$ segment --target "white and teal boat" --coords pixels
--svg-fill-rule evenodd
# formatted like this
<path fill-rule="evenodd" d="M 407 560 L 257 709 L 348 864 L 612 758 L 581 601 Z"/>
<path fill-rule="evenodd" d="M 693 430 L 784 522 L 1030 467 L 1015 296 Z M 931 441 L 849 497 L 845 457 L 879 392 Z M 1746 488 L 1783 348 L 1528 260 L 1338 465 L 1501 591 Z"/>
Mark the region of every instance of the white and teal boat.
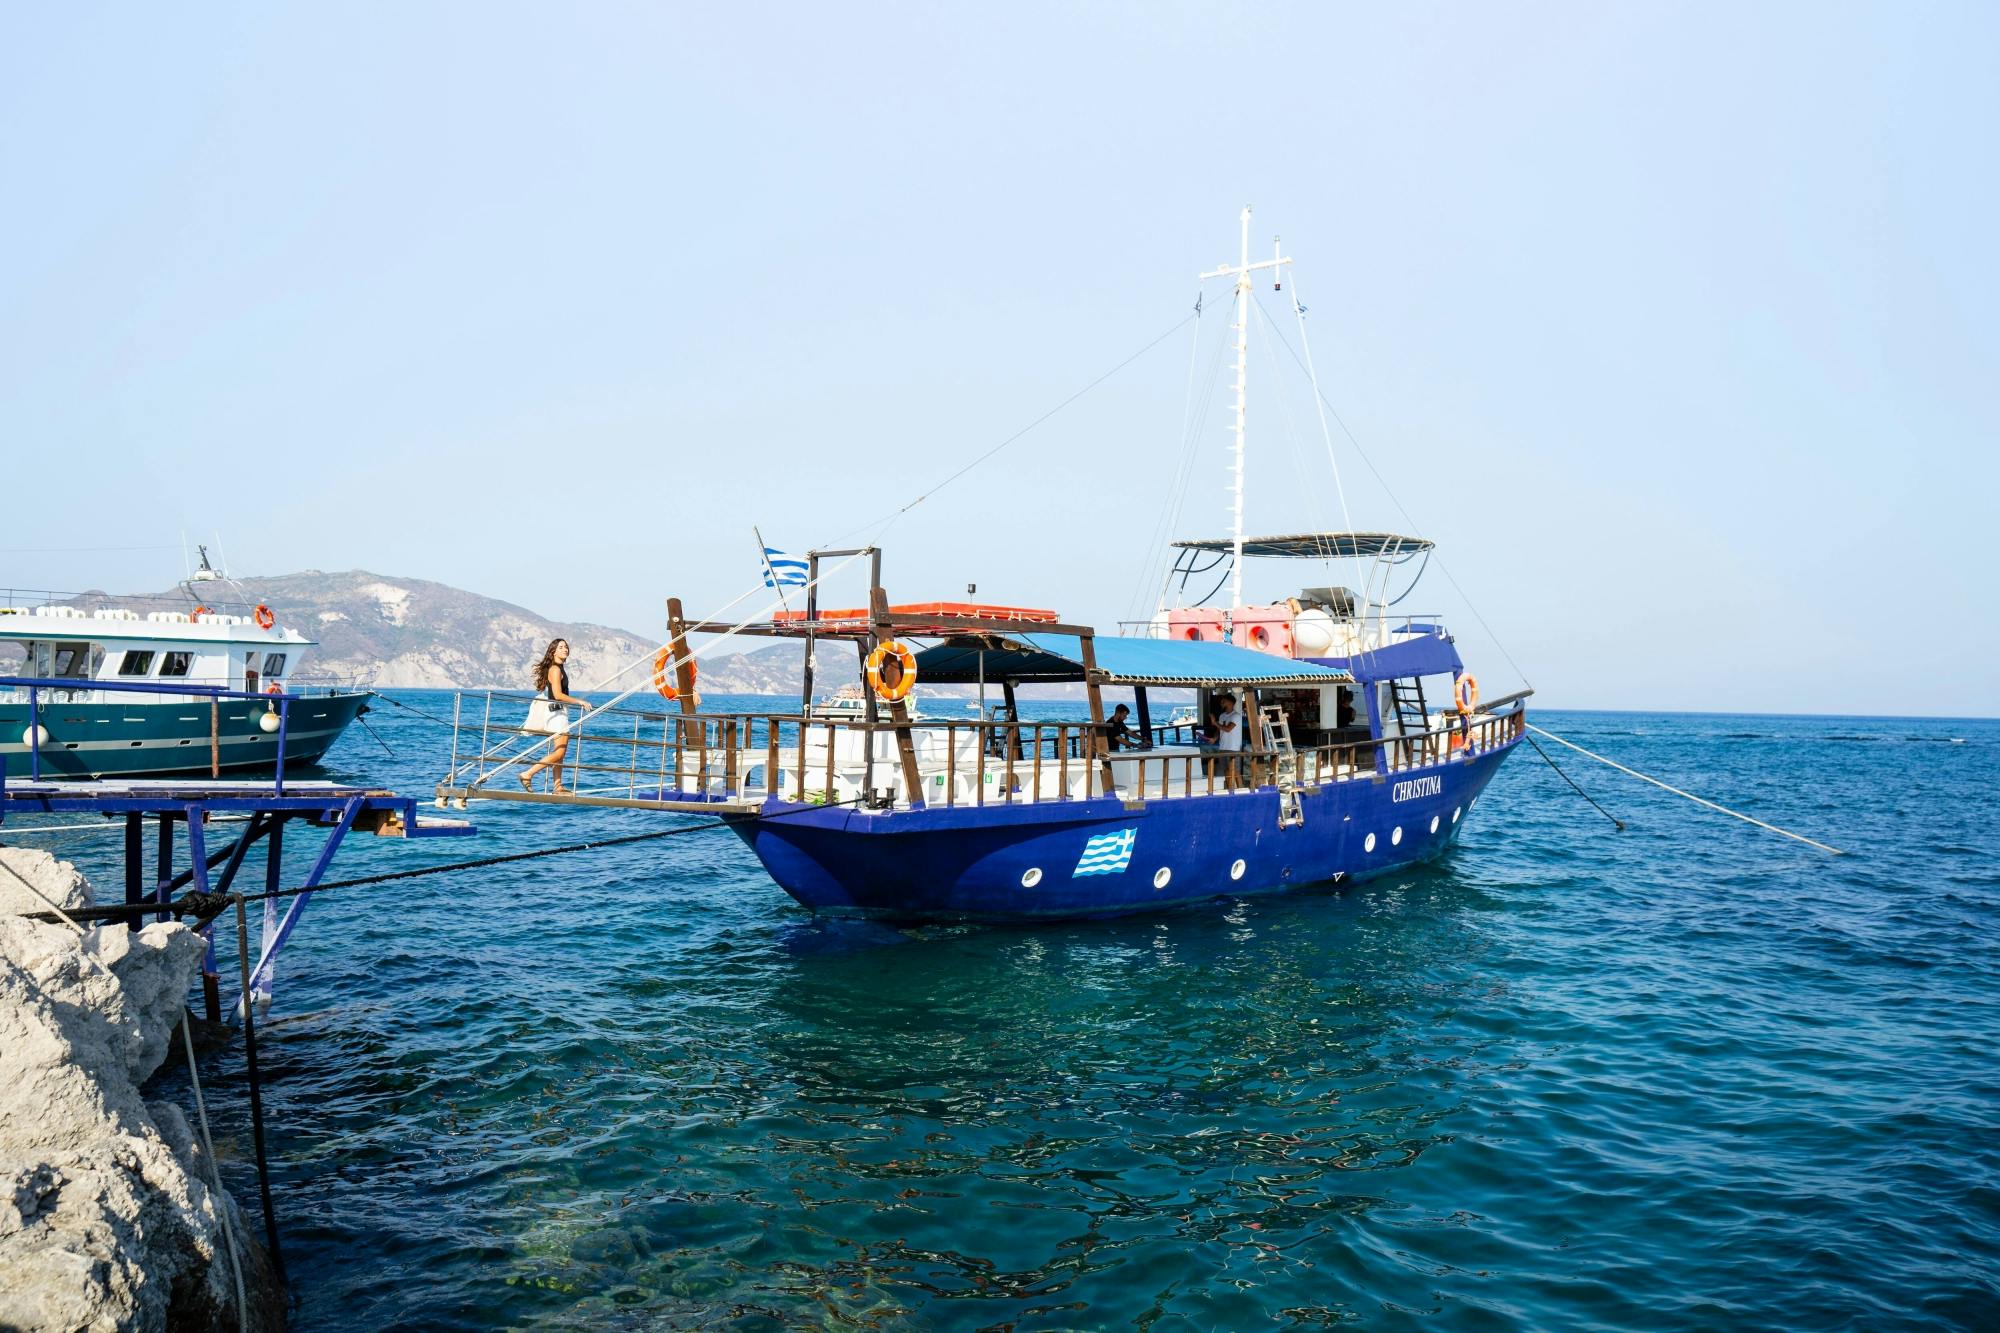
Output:
<path fill-rule="evenodd" d="M 83 778 L 132 775 L 207 774 L 308 764 L 318 761 L 372 696 L 365 690 L 305 682 L 301 668 L 315 641 L 278 622 L 268 606 L 214 609 L 191 600 L 188 609 L 142 611 L 107 605 L 88 609 L 56 602 L 29 606 L 0 606 L 0 758 L 8 778 Z M 193 597 L 211 591 L 206 585 L 189 584 Z"/>

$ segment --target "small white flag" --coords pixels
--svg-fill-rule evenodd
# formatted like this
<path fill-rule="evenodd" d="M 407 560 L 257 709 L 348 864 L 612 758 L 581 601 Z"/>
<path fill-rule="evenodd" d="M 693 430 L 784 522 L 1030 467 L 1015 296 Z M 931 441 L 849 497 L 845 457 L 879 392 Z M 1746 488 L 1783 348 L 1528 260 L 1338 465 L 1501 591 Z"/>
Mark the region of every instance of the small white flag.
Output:
<path fill-rule="evenodd" d="M 809 564 L 806 560 L 789 556 L 780 550 L 766 546 L 763 550 L 765 560 L 764 583 L 768 588 L 804 586 L 809 582 Z"/>

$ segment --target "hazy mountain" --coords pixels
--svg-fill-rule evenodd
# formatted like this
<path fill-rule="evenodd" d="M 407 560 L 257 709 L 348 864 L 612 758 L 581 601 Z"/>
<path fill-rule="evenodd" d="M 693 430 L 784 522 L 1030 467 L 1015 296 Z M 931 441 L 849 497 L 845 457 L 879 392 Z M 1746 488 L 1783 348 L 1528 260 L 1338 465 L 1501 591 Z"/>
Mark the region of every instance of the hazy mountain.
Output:
<path fill-rule="evenodd" d="M 202 588 L 214 608 L 244 614 L 260 602 L 270 606 L 281 624 L 319 642 L 305 667 L 310 675 L 334 675 L 360 684 L 390 687 L 530 688 L 529 674 L 550 639 L 563 636 L 571 643 L 570 672 L 573 688 L 586 689 L 658 650 L 658 639 L 606 626 L 552 620 L 520 606 L 430 581 L 360 571 L 328 572 L 309 570 L 283 576 L 240 578 Z M 702 688 L 711 692 L 797 692 L 797 652 L 780 647 L 771 653 L 747 655 L 741 668 L 728 656 L 703 663 Z M 189 605 L 185 592 L 174 590 L 144 598 L 86 593 L 71 600 L 77 606 L 129 605 L 136 609 Z M 650 677 L 650 661 L 622 678 L 616 689 Z"/>
<path fill-rule="evenodd" d="M 634 662 L 643 662 L 610 686 L 614 691 L 650 681 L 652 659 L 660 640 L 607 626 L 551 620 L 525 608 L 431 581 L 359 571 L 327 572 L 309 570 L 281 576 L 241 578 L 200 586 L 209 607 L 246 615 L 260 602 L 271 607 L 279 623 L 319 642 L 305 665 L 308 676 L 335 676 L 362 686 L 530 689 L 530 671 L 551 638 L 564 637 L 571 643 L 570 677 L 573 689 L 593 689 Z M 789 641 L 741 652 L 700 656 L 699 689 L 706 694 L 764 694 L 797 698 L 802 684 L 803 645 Z M 821 646 L 816 694 L 826 696 L 859 680 L 859 657 L 851 644 Z M 145 597 L 84 592 L 68 602 L 86 609 L 107 605 L 141 610 L 190 607 L 188 594 L 178 589 Z M 921 692 L 947 698 L 974 693 L 971 687 L 923 687 Z M 1040 687 L 1037 694 L 1080 695 L 1080 687 Z"/>

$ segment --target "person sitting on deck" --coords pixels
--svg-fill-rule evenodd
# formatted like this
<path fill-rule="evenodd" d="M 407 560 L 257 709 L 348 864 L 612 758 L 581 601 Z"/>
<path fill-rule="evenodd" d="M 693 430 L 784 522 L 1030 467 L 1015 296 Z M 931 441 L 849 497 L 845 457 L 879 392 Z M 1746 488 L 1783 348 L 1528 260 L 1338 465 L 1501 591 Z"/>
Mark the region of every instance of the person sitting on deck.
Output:
<path fill-rule="evenodd" d="M 1111 716 L 1101 726 L 1111 752 L 1136 748 L 1137 738 L 1127 721 L 1131 711 L 1126 704 L 1120 703 L 1115 708 Z"/>

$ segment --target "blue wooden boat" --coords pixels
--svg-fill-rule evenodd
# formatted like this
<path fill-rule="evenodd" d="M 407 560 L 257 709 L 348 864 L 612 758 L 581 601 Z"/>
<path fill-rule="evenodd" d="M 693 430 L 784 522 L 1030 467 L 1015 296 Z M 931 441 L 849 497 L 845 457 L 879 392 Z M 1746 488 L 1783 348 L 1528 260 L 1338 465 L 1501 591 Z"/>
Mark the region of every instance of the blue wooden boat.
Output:
<path fill-rule="evenodd" d="M 658 678 L 678 710 L 599 709 L 573 730 L 573 790 L 561 797 L 519 791 L 502 775 L 542 737 L 522 725 L 528 699 L 490 696 L 439 799 L 543 800 L 723 815 L 786 892 L 817 912 L 898 920 L 1005 920 L 1104 915 L 1368 878 L 1438 856 L 1449 848 L 1524 728 L 1524 695 L 1482 706 L 1450 635 L 1434 617 L 1401 620 L 1312 588 L 1285 605 L 1308 638 L 1330 627 L 1349 654 L 1315 657 L 1170 634 L 1181 618 L 1165 616 L 1166 633 L 1110 638 L 1035 610 L 931 603 L 892 607 L 878 585 L 867 610 L 819 611 L 750 624 L 688 623 L 672 605 L 670 650 Z M 838 642 L 869 664 L 862 708 L 816 706 L 809 681 L 798 713 L 702 711 L 686 635 L 720 631 L 803 640 L 815 660 Z M 1248 702 L 1249 736 L 1239 759 L 1203 742 L 1198 721 L 1153 721 L 1163 691 L 1194 695 L 1196 718 L 1225 690 Z M 912 706 L 914 683 L 995 690 L 1003 702 L 977 717 L 917 715 Z M 1080 685 L 1082 717 L 1022 717 L 1023 689 Z M 1383 534 L 1315 534 L 1309 540 L 1384 553 L 1421 543 Z M 1115 748 L 1107 711 L 1127 690 L 1136 714 L 1130 748 Z M 1251 539 L 1274 553 L 1291 539 Z"/>
<path fill-rule="evenodd" d="M 562 796 L 520 791 L 506 773 L 547 738 L 523 725 L 526 699 L 487 700 L 458 742 L 439 799 L 550 800 L 723 815 L 786 892 L 815 911 L 903 920 L 1016 920 L 1105 915 L 1369 878 L 1443 854 L 1457 838 L 1499 766 L 1524 736 L 1526 691 L 1484 703 L 1440 616 L 1395 614 L 1432 550 L 1428 539 L 1383 532 L 1321 531 L 1256 538 L 1243 530 L 1244 385 L 1251 274 L 1280 271 L 1290 260 L 1251 261 L 1245 209 L 1240 262 L 1201 276 L 1235 280 L 1232 535 L 1179 544 L 1155 614 L 1131 635 L 1104 636 L 1043 609 L 959 603 L 889 604 L 877 549 L 809 552 L 805 609 L 750 623 L 689 622 L 670 599 L 669 636 L 653 678 L 672 712 L 606 708 L 570 724 L 574 787 Z M 807 673 L 798 713 L 711 712 L 700 709 L 688 635 L 705 633 L 803 640 Z M 1315 570 L 1355 569 L 1354 586 L 1287 586 L 1281 600 L 1252 604 L 1243 592 L 1247 562 L 1258 559 L 1311 561 Z M 814 673 L 829 644 L 844 645 L 862 667 L 859 706 L 817 702 Z M 915 713 L 914 684 L 998 690 L 1001 703 L 973 718 Z M 868 607 L 821 609 L 822 561 L 870 559 Z M 1212 701 L 1227 692 L 1243 703 L 1242 754 L 1219 753 L 1202 729 Z M 1021 690 L 1053 685 L 1081 692 L 1082 716 L 1023 716 Z M 1128 692 L 1134 726 L 1106 715 Z"/>
<path fill-rule="evenodd" d="M 815 911 L 899 919 L 1002 919 L 1108 915 L 1206 899 L 1363 879 L 1439 855 L 1449 847 L 1499 765 L 1523 736 L 1523 700 L 1500 712 L 1480 707 L 1451 637 L 1435 619 L 1388 621 L 1301 601 L 1293 616 L 1314 630 L 1328 621 L 1354 653 L 1304 658 L 1204 639 L 1100 637 L 1086 627 L 1056 624 L 1025 630 L 969 614 L 961 624 L 887 606 L 878 590 L 878 611 L 864 624 L 839 619 L 790 622 L 766 632 L 851 641 L 872 657 L 883 643 L 929 642 L 911 653 L 916 679 L 934 685 L 986 684 L 1005 699 L 994 717 L 973 721 L 916 719 L 896 700 L 870 720 L 807 719 L 786 735 L 783 721 L 738 716 L 727 725 L 751 744 L 732 787 L 725 763 L 664 796 L 749 801 L 753 816 L 734 826 L 780 886 Z M 1160 690 L 1195 691 L 1197 717 L 1224 690 L 1249 698 L 1254 730 L 1233 783 L 1226 756 L 1200 740 L 1197 722 L 1153 726 L 1153 697 Z M 1018 718 L 1019 688 L 1081 683 L 1087 720 L 1038 722 Z M 1126 689 L 1136 707 L 1136 745 L 1110 750 L 1105 710 Z M 1421 543 L 1377 534 L 1320 534 L 1312 540 L 1381 553 Z M 780 733 L 775 789 L 759 789 L 759 723 Z"/>

